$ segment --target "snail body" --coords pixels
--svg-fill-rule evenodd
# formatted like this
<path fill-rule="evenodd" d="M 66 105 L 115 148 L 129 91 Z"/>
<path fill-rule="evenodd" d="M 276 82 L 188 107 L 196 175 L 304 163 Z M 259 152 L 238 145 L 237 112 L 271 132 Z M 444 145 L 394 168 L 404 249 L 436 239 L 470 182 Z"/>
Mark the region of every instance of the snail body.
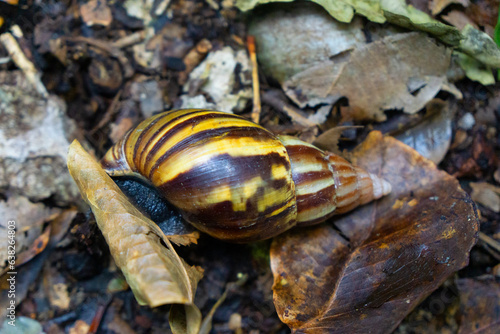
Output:
<path fill-rule="evenodd" d="M 101 160 L 101 164 L 110 176 L 135 176 L 156 187 L 166 200 L 178 208 L 186 220 L 200 230 L 220 239 L 236 242 L 248 242 L 270 238 L 295 226 L 311 225 L 324 221 L 333 215 L 346 212 L 358 206 L 388 194 L 391 189 L 389 183 L 351 164 L 339 156 L 322 151 L 312 145 L 290 136 L 276 136 L 262 127 L 234 114 L 198 109 L 188 109 L 165 112 L 145 120 L 112 147 Z"/>

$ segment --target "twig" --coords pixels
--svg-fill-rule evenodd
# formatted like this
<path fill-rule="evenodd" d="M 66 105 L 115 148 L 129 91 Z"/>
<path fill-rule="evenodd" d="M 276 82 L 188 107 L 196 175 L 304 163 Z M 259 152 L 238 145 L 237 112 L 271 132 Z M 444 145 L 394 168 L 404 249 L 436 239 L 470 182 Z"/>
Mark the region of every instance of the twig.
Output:
<path fill-rule="evenodd" d="M 490 248 L 496 252 L 496 254 L 495 258 L 496 257 L 500 256 L 500 243 L 496 240 L 494 239 L 482 232 L 479 232 L 479 239 L 489 247 L 487 248 Z M 495 255 L 495 254 L 491 254 L 494 255 Z"/>
<path fill-rule="evenodd" d="M 141 42 L 145 39 L 146 33 L 145 29 L 141 31 L 131 34 L 119 39 L 112 43 L 111 42 L 111 47 L 121 49 Z"/>
<path fill-rule="evenodd" d="M 48 96 L 48 92 L 43 84 L 40 79 L 40 75 L 34 65 L 25 55 L 21 49 L 17 41 L 11 33 L 7 32 L 0 35 L 0 42 L 3 44 L 9 55 L 9 56 L 17 66 L 25 75 L 28 81 L 32 84 L 35 89 L 41 96 L 45 98 Z"/>
<path fill-rule="evenodd" d="M 206 39 L 202 39 L 197 43 L 195 47 L 188 52 L 183 59 L 185 66 L 185 70 L 179 73 L 178 81 L 180 85 L 184 85 L 187 81 L 187 79 L 192 70 L 201 63 L 206 56 L 208 52 L 212 49 L 212 45 L 210 41 Z"/>
<path fill-rule="evenodd" d="M 247 47 L 249 52 L 250 58 L 252 65 L 252 75 L 253 97 L 253 107 L 251 117 L 252 121 L 258 124 L 259 122 L 261 110 L 260 90 L 259 81 L 258 70 L 258 66 L 256 52 L 255 40 L 254 36 L 247 36 Z"/>
<path fill-rule="evenodd" d="M 163 14 L 169 5 L 171 1 L 172 0 L 162 0 L 157 6 L 155 10 L 155 15 L 159 16 Z"/>
<path fill-rule="evenodd" d="M 262 100 L 266 103 L 290 117 L 292 121 L 305 127 L 317 126 L 317 124 L 311 121 L 302 115 L 302 111 L 288 104 L 281 98 L 279 93 L 273 90 L 267 90 L 262 95 Z"/>
<path fill-rule="evenodd" d="M 93 334 L 97 333 L 98 330 L 105 312 L 111 303 L 112 299 L 112 297 L 106 301 L 104 305 L 99 305 L 93 318 L 89 328 L 87 334 Z"/>

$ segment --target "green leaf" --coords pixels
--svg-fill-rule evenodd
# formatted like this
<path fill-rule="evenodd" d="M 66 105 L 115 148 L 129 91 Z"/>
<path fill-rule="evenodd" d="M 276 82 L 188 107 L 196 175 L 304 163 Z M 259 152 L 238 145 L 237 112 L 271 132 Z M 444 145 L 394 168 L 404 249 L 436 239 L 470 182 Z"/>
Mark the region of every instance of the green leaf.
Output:
<path fill-rule="evenodd" d="M 487 85 L 494 84 L 495 80 L 491 70 L 480 62 L 474 58 L 464 53 L 457 51 L 453 53 L 457 56 L 457 61 L 460 67 L 465 71 L 465 75 L 470 79 L 478 82 L 483 85 Z"/>
<path fill-rule="evenodd" d="M 462 37 L 459 31 L 454 26 L 447 25 L 433 19 L 425 13 L 411 6 L 406 5 L 405 0 L 380 0 L 381 6 L 388 22 L 412 30 L 423 31 L 428 33 L 439 39 L 445 43 L 454 46 L 458 46 Z"/>
<path fill-rule="evenodd" d="M 485 33 L 473 28 L 471 25 L 467 25 L 462 31 L 463 39 L 460 44 L 459 49 L 464 52 L 485 64 L 495 68 L 500 68 L 500 50 L 493 40 Z"/>

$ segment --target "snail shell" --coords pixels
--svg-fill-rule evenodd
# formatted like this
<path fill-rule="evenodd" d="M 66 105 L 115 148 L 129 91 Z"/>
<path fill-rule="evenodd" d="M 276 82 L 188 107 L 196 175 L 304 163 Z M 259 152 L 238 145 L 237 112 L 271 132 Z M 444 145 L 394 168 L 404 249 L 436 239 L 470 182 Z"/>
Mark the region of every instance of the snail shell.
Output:
<path fill-rule="evenodd" d="M 135 176 L 156 187 L 166 200 L 178 208 L 186 220 L 200 230 L 220 239 L 236 242 L 246 242 L 270 238 L 295 226 L 311 225 L 324 221 L 333 215 L 346 212 L 358 206 L 388 194 L 391 190 L 390 184 L 374 175 L 354 166 L 339 156 L 325 152 L 292 136 L 276 136 L 262 127 L 234 114 L 208 110 L 188 109 L 165 112 L 145 120 L 112 147 L 101 160 L 102 167 L 112 176 Z"/>

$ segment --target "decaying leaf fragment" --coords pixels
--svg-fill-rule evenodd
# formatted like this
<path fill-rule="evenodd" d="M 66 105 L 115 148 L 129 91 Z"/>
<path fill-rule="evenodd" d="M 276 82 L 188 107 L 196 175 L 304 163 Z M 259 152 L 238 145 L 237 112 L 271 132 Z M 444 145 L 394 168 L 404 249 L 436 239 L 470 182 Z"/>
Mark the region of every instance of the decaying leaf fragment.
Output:
<path fill-rule="evenodd" d="M 16 238 L 15 248 L 16 252 L 15 266 L 18 267 L 43 250 L 47 243 L 50 232 L 50 228 L 43 228 L 45 222 L 53 220 L 61 211 L 55 208 L 49 208 L 40 203 L 32 203 L 25 197 L 21 196 L 11 195 L 7 201 L 0 201 L 0 215 L 3 219 L 0 223 L 0 229 L 5 237 L 0 240 L 0 246 L 2 250 L 0 252 L 0 276 L 9 270 L 10 258 L 8 253 L 9 247 L 8 231 L 11 230 L 13 222 L 15 224 Z M 44 244 L 39 245 L 40 241 Z"/>
<path fill-rule="evenodd" d="M 468 264 L 468 253 L 475 242 L 478 229 L 477 213 L 468 195 L 461 189 L 457 180 L 444 172 L 437 169 L 435 165 L 405 145 L 390 137 L 383 137 L 380 132 L 372 132 L 364 143 L 353 152 L 353 162 L 390 182 L 393 189 L 391 195 L 334 220 L 342 236 L 333 228 L 331 222 L 306 229 L 297 229 L 276 238 L 273 242 L 271 250 L 271 264 L 274 276 L 274 301 L 279 317 L 296 333 L 316 333 L 333 331 L 337 333 L 390 333 L 410 311 L 454 272 Z"/>
<path fill-rule="evenodd" d="M 386 117 L 384 111 L 391 109 L 402 110 L 407 113 L 415 113 L 424 107 L 443 87 L 448 85 L 446 77 L 446 72 L 450 64 L 451 50 L 443 45 L 439 45 L 431 38 L 421 33 L 407 33 L 389 36 L 375 42 L 361 46 L 352 52 L 346 61 L 341 65 L 335 60 L 328 61 L 298 73 L 283 84 L 286 93 L 298 104 L 303 107 L 311 101 L 321 101 L 325 103 L 333 103 L 340 98 L 346 96 L 349 100 L 349 114 L 343 116 L 348 119 L 385 121 Z"/>
<path fill-rule="evenodd" d="M 361 0 L 349 1 L 311 0 L 324 8 L 332 17 L 341 22 L 350 23 L 355 13 L 364 16 L 372 22 L 381 23 L 387 22 L 411 30 L 425 32 L 433 36 L 448 45 L 456 48 L 469 55 L 478 61 L 468 65 L 469 71 L 466 75 L 476 70 L 471 67 L 475 67 L 479 69 L 485 65 L 493 67 L 500 67 L 500 50 L 492 39 L 485 33 L 471 26 L 466 26 L 461 32 L 456 28 L 438 21 L 412 6 L 407 4 L 405 0 Z M 236 6 L 243 11 L 250 10 L 259 4 L 278 2 L 293 2 L 293 0 L 236 0 Z M 459 2 L 465 6 L 469 1 L 465 0 L 444 0 L 438 2 L 438 11 L 451 2 Z"/>
<path fill-rule="evenodd" d="M 201 279 L 203 270 L 198 267 L 189 266 L 176 253 L 170 241 L 153 222 L 141 214 L 129 201 L 112 180 L 92 157 L 76 141 L 71 144 L 68 155 L 68 167 L 71 174 L 77 184 L 84 199 L 90 206 L 96 218 L 97 223 L 107 242 L 114 260 L 125 276 L 139 304 L 153 307 L 165 304 L 184 304 L 189 310 L 199 314 L 199 310 L 193 304 L 197 283 Z M 200 314 L 198 323 L 191 321 L 190 326 L 199 327 L 201 320 Z"/>

